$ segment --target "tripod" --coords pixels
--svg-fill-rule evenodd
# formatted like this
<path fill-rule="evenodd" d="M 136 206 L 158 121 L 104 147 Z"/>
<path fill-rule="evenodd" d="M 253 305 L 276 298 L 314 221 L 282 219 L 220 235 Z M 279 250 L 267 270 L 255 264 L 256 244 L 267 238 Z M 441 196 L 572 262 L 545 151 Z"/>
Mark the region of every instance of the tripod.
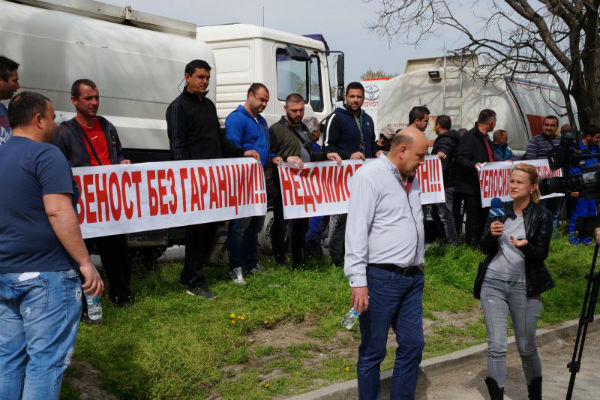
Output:
<path fill-rule="evenodd" d="M 600 273 L 595 272 L 595 268 L 600 245 L 596 244 L 592 263 L 589 272 L 585 277 L 587 280 L 587 285 L 585 294 L 577 332 L 573 354 L 571 362 L 567 365 L 571 373 L 566 400 L 571 400 L 575 382 L 576 375 L 580 369 L 582 356 L 587 332 L 588 324 L 593 321 L 596 303 L 598 298 L 600 282 Z"/>

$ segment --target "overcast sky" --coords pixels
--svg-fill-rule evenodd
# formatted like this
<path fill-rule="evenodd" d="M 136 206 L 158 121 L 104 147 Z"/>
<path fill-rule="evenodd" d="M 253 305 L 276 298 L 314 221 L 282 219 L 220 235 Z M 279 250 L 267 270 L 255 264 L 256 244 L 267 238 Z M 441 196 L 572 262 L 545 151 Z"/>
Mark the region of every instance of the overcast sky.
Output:
<path fill-rule="evenodd" d="M 443 54 L 444 46 L 450 49 L 456 46 L 459 39 L 456 33 L 448 30 L 424 41 L 418 48 L 401 44 L 401 39 L 396 39 L 390 44 L 386 38 L 367 28 L 375 19 L 380 0 L 365 1 L 359 0 L 224 0 L 216 1 L 192 0 L 99 0 L 108 3 L 123 6 L 129 5 L 138 10 L 195 23 L 199 25 L 212 25 L 237 22 L 262 25 L 262 10 L 264 5 L 265 26 L 298 34 L 317 33 L 323 34 L 332 50 L 342 50 L 345 54 L 346 82 L 359 79 L 360 74 L 370 68 L 374 70 L 381 69 L 389 73 L 397 72 L 403 73 L 407 59 L 439 56 Z M 462 1 L 461 10 L 455 10 L 458 15 L 462 14 L 467 22 L 473 18 L 474 9 L 485 10 L 488 0 L 483 1 Z"/>

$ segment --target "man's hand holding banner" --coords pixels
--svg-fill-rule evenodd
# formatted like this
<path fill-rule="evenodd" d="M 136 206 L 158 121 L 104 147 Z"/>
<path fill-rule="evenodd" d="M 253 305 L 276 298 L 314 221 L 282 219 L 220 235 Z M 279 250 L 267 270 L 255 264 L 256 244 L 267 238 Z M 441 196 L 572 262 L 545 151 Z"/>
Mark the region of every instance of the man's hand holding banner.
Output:
<path fill-rule="evenodd" d="M 83 237 L 87 238 L 197 224 L 266 214 L 267 202 L 264 173 L 261 164 L 252 158 L 179 161 L 93 167 L 73 168 L 74 179 L 82 192 L 77 206 Z"/>
<path fill-rule="evenodd" d="M 178 161 L 78 168 L 73 169 L 74 178 L 81 191 L 78 207 L 79 218 L 84 238 L 136 232 L 226 220 L 266 214 L 267 202 L 264 173 L 260 164 L 255 159 L 242 158 L 189 161 Z M 291 164 L 283 164 L 279 166 L 281 194 L 284 206 L 284 217 L 288 219 L 347 213 L 349 194 L 349 182 L 354 174 L 365 162 L 359 160 L 345 160 L 339 165 L 333 161 L 304 164 L 304 168 L 300 169 Z M 511 169 L 517 161 L 486 163 L 479 172 L 482 203 L 485 208 L 495 196 L 509 201 L 508 188 Z M 416 177 L 422 190 L 421 197 L 422 205 L 445 202 L 441 162 L 437 156 L 426 156 L 424 164 L 417 172 Z M 529 160 L 522 161 L 536 166 L 541 179 L 552 176 L 561 176 L 561 170 L 551 171 L 546 160 Z"/>

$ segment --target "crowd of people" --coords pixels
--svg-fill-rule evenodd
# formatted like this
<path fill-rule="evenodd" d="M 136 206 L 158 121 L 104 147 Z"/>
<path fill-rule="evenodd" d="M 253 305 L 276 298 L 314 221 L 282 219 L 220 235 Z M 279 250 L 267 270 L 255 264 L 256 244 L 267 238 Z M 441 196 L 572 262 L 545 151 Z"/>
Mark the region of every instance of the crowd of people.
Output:
<path fill-rule="evenodd" d="M 358 368 L 360 398 L 373 399 L 379 395 L 379 366 L 386 353 L 387 333 L 391 325 L 396 331 L 398 346 L 391 397 L 401 399 L 413 397 L 423 345 L 422 310 L 425 216 L 415 175 L 431 145 L 424 134 L 432 114 L 426 106 L 415 106 L 408 115 L 408 127 L 386 126 L 376 135 L 372 118 L 363 110 L 364 87 L 356 81 L 346 87 L 344 104 L 322 121 L 305 117 L 305 100 L 299 93 L 288 94 L 280 120 L 270 126 L 261 115 L 271 98 L 267 86 L 254 82 L 247 90 L 246 100 L 226 117 L 224 134 L 220 126 L 215 104 L 206 96 L 212 68 L 205 60 L 192 60 L 184 69 L 185 88 L 167 108 L 166 117 L 171 154 L 173 160 L 194 160 L 251 156 L 263 165 L 274 216 L 271 234 L 274 261 L 286 265 L 289 248 L 293 268 L 303 265 L 310 256 L 321 255 L 324 247 L 335 265 L 342 266 L 350 281 L 352 306 L 360 315 L 361 340 Z M 100 88 L 90 79 L 75 79 L 70 92 L 76 116 L 56 127 L 52 102 L 42 94 L 26 91 L 18 93 L 18 63 L 0 55 L 0 100 L 11 100 L 8 109 L 0 103 L 0 169 L 14 171 L 0 178 L 4 190 L 0 195 L 0 324 L 11 327 L 0 332 L 0 398 L 57 398 L 62 376 L 72 353 L 82 305 L 82 293 L 100 295 L 104 285 L 88 254 L 92 251 L 99 253 L 108 281 L 110 301 L 123 308 L 132 305 L 130 286 L 131 266 L 124 234 L 83 241 L 74 207 L 79 194 L 70 167 L 127 164 L 115 125 L 99 114 Z M 490 222 L 481 201 L 478 174 L 483 163 L 517 159 L 508 145 L 509 132 L 497 128 L 497 115 L 493 110 L 483 109 L 471 130 L 453 128 L 450 115 L 438 115 L 434 122 L 435 140 L 430 151 L 441 159 L 446 201 L 431 207 L 430 214 L 438 222 L 446 244 L 458 243 L 466 213 L 465 240 L 469 245 L 481 247 L 488 257 L 480 267 L 474 293 L 481 300 L 489 337 L 488 384 L 492 398 L 497 399 L 504 385 L 508 311 L 512 312 L 517 340 L 532 398 L 541 398 L 541 367 L 535 344 L 535 325 L 541 305 L 539 294 L 554 285 L 543 264 L 562 204 L 562 197 L 539 201 L 535 168 L 519 163 L 512 170 L 509 191 L 513 201 L 505 205 L 507 220 Z M 283 161 L 301 167 L 307 162 L 375 159 L 358 170 L 352 182 L 348 214 L 284 220 L 277 168 Z M 186 226 L 185 258 L 179 281 L 190 295 L 215 299 L 203 272 L 215 240 L 218 222 Z M 243 286 L 246 275 L 260 272 L 257 241 L 265 216 L 255 216 L 229 221 L 226 242 L 231 280 Z M 544 159 L 559 143 L 557 116 L 546 116 L 541 133 L 530 140 L 524 159 Z M 572 214 L 569 231 L 571 243 L 588 243 L 575 234 L 575 218 L 596 213 L 596 203 L 572 193 L 569 201 Z M 578 145 L 582 151 L 599 154 L 600 128 L 587 127 Z M 66 311 L 68 316 L 56 324 L 57 314 Z M 503 300 L 492 305 L 490 298 Z M 49 357 L 46 347 L 54 348 Z"/>

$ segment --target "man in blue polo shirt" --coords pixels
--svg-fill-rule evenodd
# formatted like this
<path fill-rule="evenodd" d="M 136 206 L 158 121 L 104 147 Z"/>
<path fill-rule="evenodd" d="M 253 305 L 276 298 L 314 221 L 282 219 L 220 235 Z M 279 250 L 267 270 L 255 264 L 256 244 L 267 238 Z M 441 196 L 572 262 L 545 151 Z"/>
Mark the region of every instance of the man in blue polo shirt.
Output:
<path fill-rule="evenodd" d="M 81 288 L 97 297 L 102 293 L 103 283 L 93 264 L 83 242 L 75 209 L 78 194 L 69 165 L 60 150 L 50 144 L 56 127 L 53 106 L 45 96 L 31 92 L 22 92 L 11 100 L 8 110 L 9 121 L 12 128 L 12 137 L 0 147 L 0 170 L 9 172 L 0 175 L 0 254 L 0 400 L 34 399 L 58 399 L 63 372 L 69 364 L 73 351 L 81 313 Z M 78 271 L 85 281 L 82 286 Z"/>
<path fill-rule="evenodd" d="M 228 116 L 225 122 L 225 130 L 227 139 L 234 144 L 244 150 L 255 150 L 259 155 L 263 168 L 266 168 L 270 158 L 269 151 L 269 132 L 267 122 L 260 114 L 266 107 L 269 100 L 269 92 L 265 85 L 258 83 L 254 83 L 248 89 L 245 104 L 241 105 Z M 230 221 L 227 236 L 227 247 L 229 255 L 230 276 L 236 284 L 244 285 L 245 281 L 243 276 L 244 272 L 254 273 L 262 270 L 257 261 L 257 250 L 258 234 L 264 222 L 264 216 L 254 216 Z"/>

